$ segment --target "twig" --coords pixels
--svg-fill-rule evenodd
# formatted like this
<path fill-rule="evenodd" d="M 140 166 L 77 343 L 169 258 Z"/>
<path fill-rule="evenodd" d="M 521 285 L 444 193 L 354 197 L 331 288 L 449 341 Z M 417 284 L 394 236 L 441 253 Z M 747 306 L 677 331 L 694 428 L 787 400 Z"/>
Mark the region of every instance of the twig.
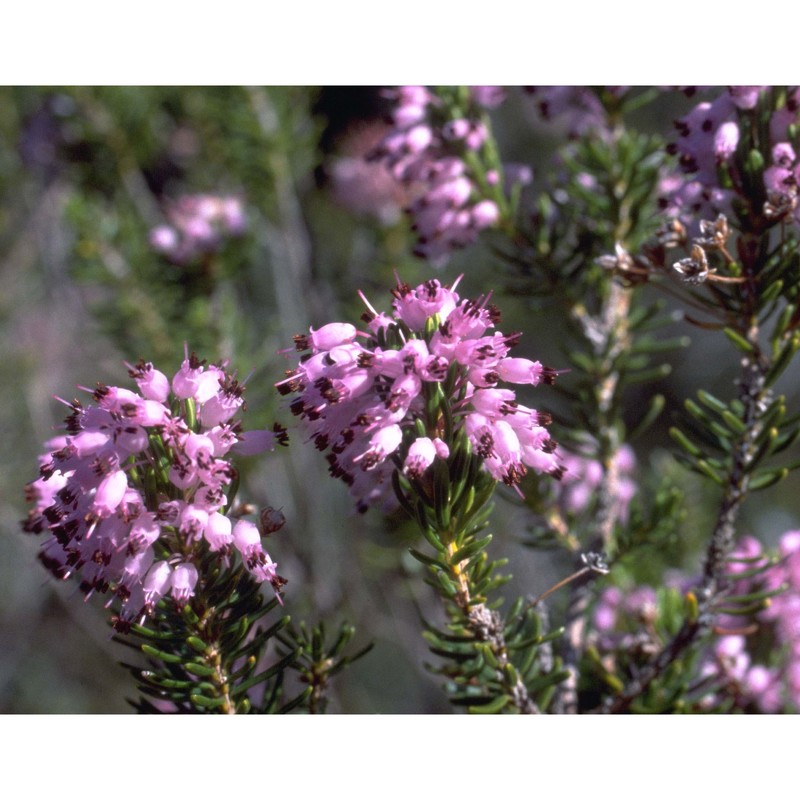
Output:
<path fill-rule="evenodd" d="M 587 340 L 592 343 L 596 353 L 606 353 L 604 375 L 597 390 L 597 411 L 599 423 L 598 440 L 602 473 L 597 492 L 596 534 L 589 546 L 591 550 L 608 550 L 620 512 L 618 492 L 619 473 L 616 456 L 620 446 L 609 416 L 619 387 L 620 375 L 614 368 L 615 359 L 631 344 L 627 323 L 631 300 L 630 291 L 613 282 L 600 313 L 596 318 L 576 311 L 576 315 L 584 330 Z M 586 614 L 592 595 L 590 585 L 583 583 L 574 586 L 568 607 L 564 650 L 562 654 L 565 668 L 569 673 L 561 692 L 561 702 L 564 713 L 578 713 L 577 687 L 578 683 L 578 665 L 583 654 L 586 625 Z"/>
<path fill-rule="evenodd" d="M 756 441 L 763 430 L 759 420 L 768 400 L 769 392 L 765 387 L 765 378 L 769 364 L 759 351 L 759 328 L 753 323 L 746 332 L 746 338 L 753 348 L 753 355 L 741 361 L 740 398 L 745 408 L 743 420 L 746 430 L 734 452 L 725 490 L 706 555 L 701 585 L 696 592 L 698 600 L 698 614 L 696 620 L 686 620 L 678 633 L 622 693 L 609 701 L 601 709 L 603 713 L 622 713 L 628 710 L 633 702 L 686 650 L 701 636 L 713 629 L 715 617 L 713 609 L 725 571 L 727 558 L 733 548 L 736 522 L 741 505 L 747 494 L 750 479 L 749 470 L 756 448 Z"/>

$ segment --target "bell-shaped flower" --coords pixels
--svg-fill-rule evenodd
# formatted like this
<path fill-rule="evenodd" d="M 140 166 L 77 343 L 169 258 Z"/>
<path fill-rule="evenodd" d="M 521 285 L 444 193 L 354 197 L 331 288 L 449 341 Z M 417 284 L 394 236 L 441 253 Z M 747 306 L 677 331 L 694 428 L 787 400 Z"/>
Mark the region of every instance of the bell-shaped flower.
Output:
<path fill-rule="evenodd" d="M 127 474 L 122 470 L 118 469 L 105 476 L 99 485 L 95 494 L 91 509 L 92 513 L 98 517 L 103 518 L 111 516 L 120 504 L 128 486 Z"/>
<path fill-rule="evenodd" d="M 232 525 L 230 518 L 218 512 L 215 512 L 209 515 L 203 534 L 212 552 L 216 552 L 224 549 L 233 544 Z"/>
<path fill-rule="evenodd" d="M 427 437 L 420 437 L 411 444 L 404 462 L 403 471 L 410 478 L 419 478 L 433 462 L 437 454 L 436 448 L 433 441 Z"/>
<path fill-rule="evenodd" d="M 181 562 L 174 569 L 171 578 L 171 587 L 170 592 L 172 597 L 179 606 L 185 605 L 194 594 L 195 588 L 198 581 L 198 571 L 195 565 L 189 562 Z"/>
<path fill-rule="evenodd" d="M 152 609 L 161 597 L 164 596 L 169 589 L 172 576 L 172 569 L 167 561 L 159 561 L 149 569 L 143 581 L 142 585 L 144 596 L 145 608 Z"/>

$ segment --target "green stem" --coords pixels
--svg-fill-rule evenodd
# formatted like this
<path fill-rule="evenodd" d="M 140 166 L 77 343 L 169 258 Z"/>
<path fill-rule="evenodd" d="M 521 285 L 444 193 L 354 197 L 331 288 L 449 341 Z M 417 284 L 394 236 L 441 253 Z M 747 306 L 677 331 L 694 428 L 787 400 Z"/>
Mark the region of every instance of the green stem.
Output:
<path fill-rule="evenodd" d="M 754 313 L 748 316 L 752 323 L 740 332 L 752 348 L 752 355 L 742 359 L 740 378 L 740 399 L 744 407 L 743 421 L 746 429 L 733 451 L 725 485 L 725 489 L 707 551 L 701 585 L 698 591 L 698 610 L 692 619 L 687 619 L 677 634 L 625 690 L 603 707 L 603 713 L 624 713 L 639 696 L 678 658 L 702 636 L 713 629 L 715 618 L 714 608 L 724 576 L 728 556 L 733 548 L 737 521 L 741 506 L 747 495 L 750 479 L 750 469 L 757 447 L 757 440 L 762 430 L 762 411 L 767 405 L 769 390 L 765 388 L 765 378 L 770 366 L 770 360 L 761 353 L 759 342 L 759 330 Z M 756 305 L 751 282 L 747 298 L 753 309 Z"/>
<path fill-rule="evenodd" d="M 483 602 L 472 602 L 469 582 L 465 568 L 466 562 L 452 564 L 450 578 L 459 586 L 453 601 L 460 611 L 466 626 L 478 641 L 488 644 L 497 663 L 496 678 L 513 704 L 520 712 L 528 714 L 540 714 L 540 710 L 529 694 L 522 680 L 517 675 L 514 680 L 510 677 L 511 671 L 506 668 L 510 663 L 508 651 L 504 635 L 504 627 L 499 614 L 491 609 Z M 451 556 L 457 551 L 452 541 L 446 545 L 447 556 Z"/>

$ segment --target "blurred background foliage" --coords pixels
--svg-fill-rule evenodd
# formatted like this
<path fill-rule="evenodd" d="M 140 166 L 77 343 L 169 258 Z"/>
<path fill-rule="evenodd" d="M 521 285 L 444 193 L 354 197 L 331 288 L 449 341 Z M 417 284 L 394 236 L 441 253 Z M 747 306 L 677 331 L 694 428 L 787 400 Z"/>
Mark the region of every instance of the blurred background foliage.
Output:
<path fill-rule="evenodd" d="M 438 615 L 438 602 L 414 576 L 423 570 L 406 552 L 417 534 L 401 516 L 356 515 L 344 486 L 327 478 L 324 461 L 302 439 L 273 386 L 289 365 L 280 350 L 290 347 L 292 335 L 334 320 L 356 320 L 364 308 L 355 293 L 361 289 L 379 310 L 388 309 L 395 272 L 411 285 L 433 276 L 448 283 L 464 272 L 461 295 L 475 296 L 494 288 L 505 331 L 524 330 L 520 353 L 557 368 L 566 366 L 559 303 L 530 296 L 505 283 L 491 239 L 455 256 L 439 271 L 410 256 L 414 237 L 401 213 L 402 193 L 376 189 L 374 197 L 354 196 L 348 182 L 384 130 L 385 102 L 374 88 L 4 88 L 0 89 L 0 403 L 3 435 L 0 439 L 0 712 L 128 712 L 132 692 L 98 598 L 84 604 L 74 584 L 56 584 L 34 559 L 40 542 L 18 531 L 26 511 L 22 487 L 36 476 L 36 456 L 63 414 L 53 395 L 70 399 L 98 381 L 128 385 L 124 362 L 144 357 L 169 374 L 181 364 L 184 343 L 208 360 L 228 359 L 248 381 L 248 428 L 279 421 L 291 428 L 292 447 L 243 467 L 242 499 L 282 508 L 289 523 L 268 545 L 287 579 L 286 610 L 296 620 L 350 621 L 357 627 L 356 642 L 377 646 L 336 679 L 329 711 L 401 713 L 450 711 L 436 678 L 423 669 L 428 654 L 418 620 Z M 692 346 L 672 356 L 673 375 L 626 398 L 634 417 L 655 390 L 666 395 L 666 412 L 636 446 L 640 480 L 672 479 L 685 492 L 692 523 L 713 516 L 716 498 L 671 459 L 668 429 L 685 398 L 707 385 L 731 385 L 737 365 L 722 339 L 693 330 L 676 316 L 672 335 L 692 335 Z M 180 262 L 154 250 L 149 238 L 182 196 L 199 194 L 236 197 L 247 219 L 242 233 L 223 239 L 210 253 Z M 522 547 L 530 520 L 512 492 L 499 499 L 492 525 L 498 554 L 513 558 L 514 586 L 507 594 L 536 595 L 569 569 L 569 558 Z M 493 116 L 503 158 L 533 165 L 533 192 L 541 191 L 566 131 L 556 125 L 547 126 L 509 102 Z M 796 474 L 746 506 L 741 530 L 769 543 L 800 520 L 800 485 Z M 701 545 L 689 531 L 708 531 L 711 524 L 687 526 L 687 536 L 654 549 L 650 563 L 630 566 L 634 580 L 654 580 L 665 569 L 696 568 Z M 645 108 L 635 121 L 647 132 L 668 132 L 670 121 L 688 109 L 672 96 L 653 113 Z M 539 388 L 521 400 L 543 410 L 558 411 L 557 393 Z M 791 404 L 798 405 L 798 376 L 786 377 Z"/>

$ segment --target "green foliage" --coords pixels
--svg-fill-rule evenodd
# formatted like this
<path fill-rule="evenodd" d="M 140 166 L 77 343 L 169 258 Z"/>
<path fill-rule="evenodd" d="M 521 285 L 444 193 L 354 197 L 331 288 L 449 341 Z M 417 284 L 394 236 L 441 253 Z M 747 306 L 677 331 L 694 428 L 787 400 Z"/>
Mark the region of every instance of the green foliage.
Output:
<path fill-rule="evenodd" d="M 138 684 L 142 697 L 130 703 L 140 712 L 221 713 L 282 713 L 308 699 L 307 693 L 286 698 L 283 686 L 285 673 L 301 655 L 302 647 L 280 657 L 275 651 L 274 637 L 290 623 L 287 615 L 275 617 L 280 608 L 277 599 L 265 601 L 259 586 L 242 567 L 221 569 L 217 558 L 210 556 L 206 560 L 196 595 L 179 610 L 172 601 L 161 600 L 152 618 L 115 637 L 119 641 L 140 651 L 147 658 L 147 666 L 127 665 Z M 263 686 L 263 698 L 255 703 L 249 690 Z M 166 707 L 155 704 L 154 700 L 166 702 Z"/>
<path fill-rule="evenodd" d="M 356 632 L 352 625 L 344 623 L 340 626 L 338 633 L 332 644 L 327 644 L 325 625 L 321 622 L 310 628 L 302 621 L 298 626 L 290 625 L 277 636 L 286 653 L 285 658 L 291 658 L 290 665 L 301 683 L 307 684 L 307 688 L 289 704 L 290 709 L 299 706 L 307 709 L 309 713 L 324 713 L 328 704 L 326 693 L 331 679 L 348 666 L 368 653 L 373 647 L 372 642 L 353 654 L 345 654 L 346 649 Z"/>

